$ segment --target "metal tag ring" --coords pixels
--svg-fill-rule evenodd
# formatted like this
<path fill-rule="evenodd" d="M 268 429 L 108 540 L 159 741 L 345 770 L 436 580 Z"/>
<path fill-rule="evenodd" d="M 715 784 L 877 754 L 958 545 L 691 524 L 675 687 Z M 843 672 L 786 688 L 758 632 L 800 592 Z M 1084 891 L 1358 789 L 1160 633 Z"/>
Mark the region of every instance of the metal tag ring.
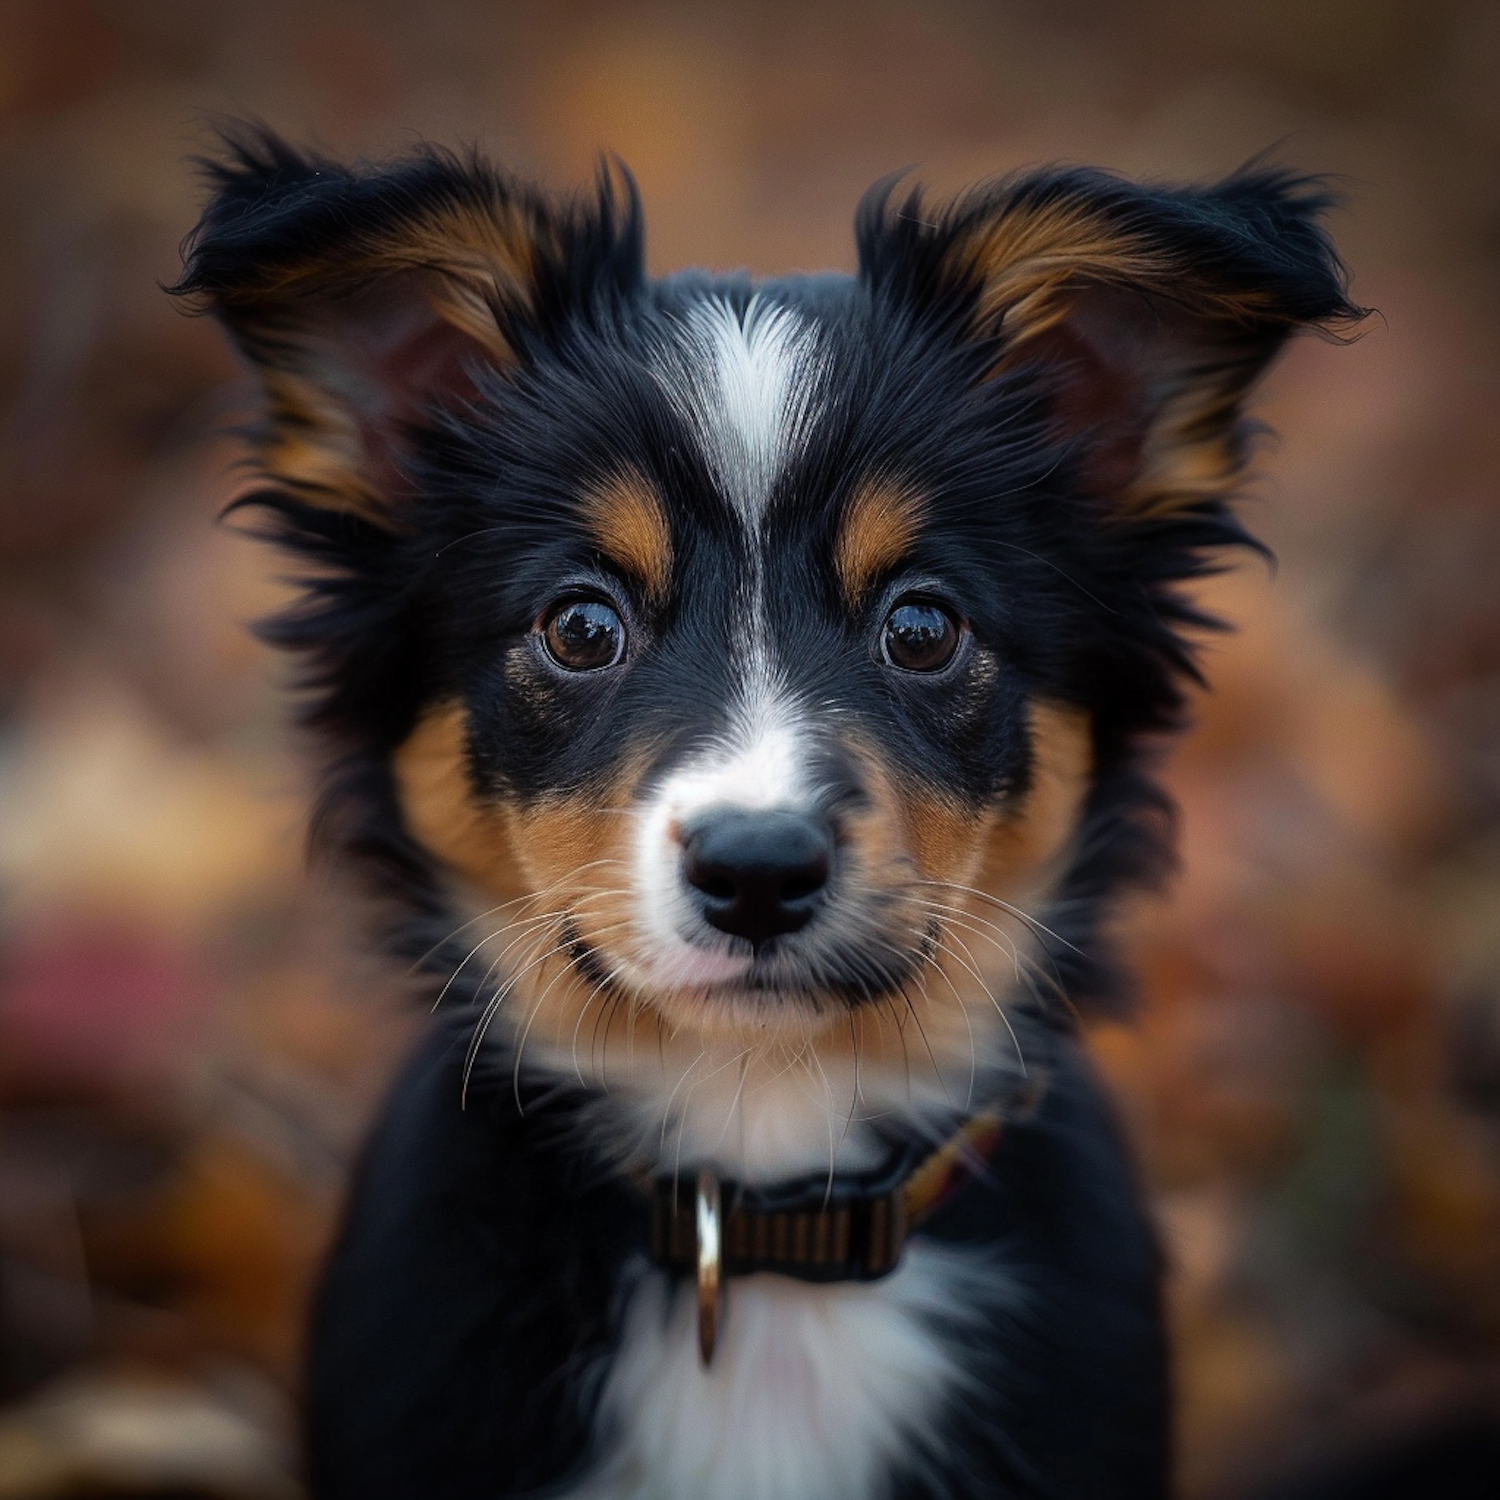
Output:
<path fill-rule="evenodd" d="M 697 1299 L 699 1350 L 702 1367 L 707 1368 L 711 1364 L 724 1311 L 724 1289 L 722 1269 L 722 1225 L 720 1185 L 711 1168 L 703 1167 L 698 1171 L 696 1184 Z"/>

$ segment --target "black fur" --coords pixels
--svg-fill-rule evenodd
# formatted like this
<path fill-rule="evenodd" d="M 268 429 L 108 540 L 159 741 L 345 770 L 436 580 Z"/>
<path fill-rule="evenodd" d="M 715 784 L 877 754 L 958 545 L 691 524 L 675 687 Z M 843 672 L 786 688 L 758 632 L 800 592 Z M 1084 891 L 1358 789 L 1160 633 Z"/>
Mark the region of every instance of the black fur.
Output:
<path fill-rule="evenodd" d="M 1028 703 L 1069 704 L 1090 716 L 1095 767 L 1072 862 L 1045 916 L 1052 981 L 1032 998 L 1028 1035 L 1053 1055 L 1053 1084 L 1037 1117 L 1010 1126 L 992 1176 L 958 1198 L 923 1233 L 989 1247 L 1023 1272 L 1025 1307 L 993 1315 L 964 1355 L 994 1399 L 956 1404 L 930 1448 L 941 1457 L 896 1478 L 897 1496 L 1159 1496 L 1166 1492 L 1166 1384 L 1155 1253 L 1107 1108 L 1067 1034 L 1074 1009 L 1119 1007 L 1127 990 L 1100 927 L 1120 889 L 1158 878 L 1170 854 L 1170 810 L 1150 767 L 1197 677 L 1190 634 L 1211 625 L 1182 590 L 1248 537 L 1219 494 L 1148 517 L 1119 515 L 1085 480 L 1090 434 L 1060 431 L 1053 415 L 1060 373 L 1045 350 L 1004 363 L 1005 333 L 974 327 L 981 287 L 952 268 L 951 245 L 1001 212 L 1082 199 L 1114 226 L 1169 252 L 1226 303 L 1249 299 L 1213 357 L 1249 384 L 1294 327 L 1351 320 L 1342 269 L 1318 223 L 1328 201 L 1314 183 L 1258 169 L 1205 189 L 1141 187 L 1102 173 L 1052 169 L 990 185 L 942 212 L 879 187 L 858 213 L 859 274 L 751 282 L 692 273 L 649 282 L 633 189 L 560 205 L 471 159 L 425 150 L 390 167 L 345 168 L 252 136 L 213 170 L 214 199 L 191 243 L 179 292 L 216 311 L 253 360 L 282 358 L 289 308 L 271 305 L 276 275 L 443 202 L 519 208 L 535 241 L 534 283 L 491 303 L 516 362 L 502 371 L 471 357 L 462 391 L 432 404 L 399 433 L 403 501 L 382 518 L 331 507 L 325 495 L 274 483 L 251 496 L 268 535 L 311 565 L 305 599 L 265 631 L 304 662 L 305 720 L 328 749 L 316 830 L 354 858 L 397 909 L 392 947 L 421 955 L 452 925 L 441 869 L 403 827 L 390 762 L 427 707 L 456 698 L 467 706 L 475 794 L 528 804 L 555 794 L 603 794 L 627 742 L 663 766 L 723 726 L 746 556 L 703 458 L 651 368 L 667 330 L 706 296 L 792 308 L 818 332 L 825 378 L 813 435 L 778 482 L 766 514 L 769 629 L 793 688 L 808 702 L 835 704 L 882 746 L 898 779 L 973 809 L 1025 794 L 1035 772 Z M 513 1067 L 501 1040 L 459 1110 L 463 1058 L 484 983 L 461 978 L 372 1140 L 315 1320 L 311 1390 L 317 1494 L 445 1500 L 552 1492 L 590 1459 L 590 1413 L 644 1240 L 637 1196 L 580 1130 L 586 1099 Z M 869 474 L 896 474 L 936 500 L 934 522 L 852 616 L 834 586 L 827 558 L 852 486 Z M 669 511 L 675 548 L 670 598 L 658 602 L 605 571 L 577 509 L 580 493 L 623 465 L 651 477 Z M 563 586 L 598 588 L 619 601 L 637 643 L 629 672 L 565 682 L 535 652 L 534 623 Z M 955 671 L 930 678 L 892 676 L 867 646 L 894 596 L 916 585 L 938 589 L 971 629 Z M 832 951 L 814 979 L 853 1008 L 900 976 L 867 953 Z M 452 942 L 428 959 L 429 973 L 452 972 Z"/>
<path fill-rule="evenodd" d="M 405 1071 L 370 1145 L 314 1318 L 309 1396 L 317 1415 L 311 1469 L 316 1494 L 329 1500 L 487 1500 L 497 1494 L 549 1493 L 582 1471 L 593 1454 L 587 1409 L 617 1337 L 622 1287 L 645 1252 L 645 1223 L 636 1192 L 580 1154 L 574 1136 L 581 1099 L 567 1089 L 512 1091 L 509 1071 L 498 1065 L 456 1110 L 470 1023 L 462 1015 L 436 1027 Z M 925 1462 L 896 1477 L 892 1500 L 991 1500 L 995 1497 L 1152 1497 L 1167 1493 L 1168 1389 L 1157 1289 L 1159 1261 L 1110 1112 L 1073 1042 L 1027 1028 L 1028 1056 L 1050 1068 L 1050 1085 L 1036 1115 L 1011 1124 L 992 1173 L 949 1202 L 923 1229 L 936 1242 L 993 1248 L 1018 1285 L 1013 1302 L 963 1332 L 969 1364 L 992 1400 L 959 1404 L 929 1445 L 942 1459 L 936 1480 Z"/>

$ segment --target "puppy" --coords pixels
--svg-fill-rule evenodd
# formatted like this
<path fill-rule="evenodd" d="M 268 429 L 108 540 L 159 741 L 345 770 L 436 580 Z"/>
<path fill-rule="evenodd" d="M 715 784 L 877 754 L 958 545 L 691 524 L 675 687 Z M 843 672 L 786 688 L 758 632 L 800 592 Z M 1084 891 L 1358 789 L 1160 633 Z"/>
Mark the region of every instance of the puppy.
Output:
<path fill-rule="evenodd" d="M 258 134 L 230 144 L 176 291 L 218 316 L 263 381 L 266 417 L 255 433 L 262 528 L 308 565 L 303 600 L 266 630 L 304 663 L 305 715 L 328 757 L 316 832 L 360 865 L 385 903 L 391 947 L 429 975 L 436 1014 L 368 1146 L 312 1320 L 310 1470 L 320 1497 L 768 1500 L 1163 1496 L 1168 1484 L 1168 1390 L 1156 1250 L 1110 1110 L 1072 1035 L 1078 1013 L 1125 1003 L 1104 923 L 1116 893 L 1162 873 L 1170 818 L 1148 758 L 1181 718 L 1199 615 L 1183 587 L 1247 537 L 1228 507 L 1245 467 L 1247 392 L 1291 333 L 1354 320 L 1314 182 L 1256 168 L 1205 188 L 1140 187 L 1098 170 L 1045 170 L 989 183 L 946 205 L 880 183 L 858 210 L 854 275 L 645 275 L 641 207 L 623 172 L 576 200 L 550 198 L 473 157 L 422 149 L 389 165 L 342 167 Z"/>

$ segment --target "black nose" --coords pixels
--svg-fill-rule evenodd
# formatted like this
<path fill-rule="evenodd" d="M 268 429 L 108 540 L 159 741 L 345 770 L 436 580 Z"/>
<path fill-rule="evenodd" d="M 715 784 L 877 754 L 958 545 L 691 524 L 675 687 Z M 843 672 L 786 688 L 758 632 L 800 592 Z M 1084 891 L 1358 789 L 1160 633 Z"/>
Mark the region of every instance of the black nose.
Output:
<path fill-rule="evenodd" d="M 800 929 L 811 918 L 828 880 L 833 846 L 832 834 L 823 820 L 796 812 L 717 808 L 699 815 L 684 831 L 684 874 L 697 893 L 702 914 L 712 926 L 758 945 L 778 935 Z"/>

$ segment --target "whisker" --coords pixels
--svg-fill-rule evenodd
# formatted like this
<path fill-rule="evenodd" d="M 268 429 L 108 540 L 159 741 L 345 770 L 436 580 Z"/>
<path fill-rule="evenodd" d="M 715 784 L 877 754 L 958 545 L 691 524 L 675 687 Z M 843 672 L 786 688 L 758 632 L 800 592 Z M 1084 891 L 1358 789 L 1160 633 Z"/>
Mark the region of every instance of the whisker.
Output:
<path fill-rule="evenodd" d="M 1013 938 L 995 923 L 965 907 L 921 897 L 921 904 L 941 923 L 960 925 L 975 935 L 983 937 L 1004 952 L 1019 969 L 1020 952 Z"/>
<path fill-rule="evenodd" d="M 885 1002 L 889 1007 L 901 1046 L 901 1053 L 904 1075 L 906 1097 L 909 1103 L 912 1097 L 912 1086 L 909 1051 L 907 1044 L 905 1030 L 905 1020 L 897 1006 L 894 996 L 887 996 Z M 907 999 L 908 1009 L 911 1002 Z"/>
<path fill-rule="evenodd" d="M 832 1086 L 815 1045 L 808 1045 L 805 1050 L 822 1083 L 824 1096 L 822 1107 L 826 1120 L 828 1139 L 828 1174 L 825 1192 L 824 1207 L 830 1201 L 836 1169 L 836 1157 L 837 1145 L 834 1134 L 835 1119 L 843 1112 L 836 1108 Z"/>
<path fill-rule="evenodd" d="M 671 1117 L 672 1107 L 677 1094 L 690 1074 L 707 1055 L 706 1050 L 700 1050 L 699 1054 L 687 1067 L 679 1077 L 665 1103 L 663 1110 L 661 1132 L 658 1151 L 664 1151 L 667 1128 Z M 663 1066 L 665 1066 L 665 1060 L 663 1055 Z"/>
<path fill-rule="evenodd" d="M 508 954 L 521 943 L 535 936 L 538 930 L 557 923 L 559 930 L 570 914 L 565 908 L 554 911 L 539 914 L 510 924 L 494 935 L 500 936 L 510 933 L 515 933 L 510 942 L 493 958 L 476 988 L 476 996 L 483 992 L 483 988 L 500 968 Z"/>
<path fill-rule="evenodd" d="M 969 1077 L 965 1101 L 965 1110 L 972 1106 L 978 1071 L 976 1041 L 967 1005 L 952 978 L 940 965 L 932 965 L 944 980 L 953 994 L 967 1031 L 970 1056 Z M 930 940 L 930 935 L 917 928 L 908 928 L 912 935 L 924 940 Z M 935 942 L 939 951 L 952 951 L 946 949 L 939 937 Z"/>
<path fill-rule="evenodd" d="M 486 1004 L 466 1054 L 463 1077 L 462 1103 L 466 1108 L 467 1094 L 475 1062 L 494 1017 L 503 1001 L 513 992 L 524 977 L 554 955 L 572 947 L 572 939 L 565 939 L 541 955 L 532 957 L 507 980 Z M 538 996 L 518 1041 L 514 1082 L 518 1109 L 522 1108 L 519 1090 L 519 1077 L 522 1053 L 532 1023 L 547 995 L 563 975 L 575 970 L 571 958 Z M 481 984 L 485 983 L 503 957 L 503 952 L 492 965 Z M 506 952 L 531 934 L 523 934 L 507 946 Z M 627 924 L 623 921 L 606 926 L 600 931 L 608 931 Z"/>
<path fill-rule="evenodd" d="M 917 1028 L 935 1075 L 949 1104 L 953 1104 L 947 1081 L 932 1049 L 931 1044 L 920 1016 L 908 993 L 903 983 L 899 990 L 906 1003 L 908 1012 Z M 923 994 L 925 1000 L 929 1003 L 925 983 L 920 976 L 920 971 L 915 971 L 913 976 Z M 924 961 L 931 967 L 930 960 Z M 892 947 L 892 952 L 900 952 Z"/>
<path fill-rule="evenodd" d="M 716 1153 L 722 1143 L 741 1103 L 752 1049 L 746 1049 L 740 1056 L 740 1071 L 735 1092 L 725 1116 L 724 1124 L 712 1147 Z M 743 1128 L 743 1115 L 741 1121 Z"/>
<path fill-rule="evenodd" d="M 589 889 L 577 886 L 577 877 L 588 870 L 608 866 L 627 865 L 628 861 L 613 857 L 600 857 L 575 867 L 564 877 L 536 891 L 512 898 L 474 916 L 454 929 L 432 946 L 412 964 L 409 973 L 415 973 L 448 943 L 471 926 L 511 907 L 537 904 L 555 896 L 568 889 Z M 509 922 L 494 934 L 508 929 Z M 626 891 L 620 890 L 620 895 L 628 895 Z"/>
<path fill-rule="evenodd" d="M 1016 985 L 1025 985 L 1032 996 L 1037 998 L 1038 992 L 1033 975 L 1044 977 L 1056 988 L 1055 982 L 1050 975 L 1046 975 L 1029 956 L 1021 952 L 1006 935 L 976 927 L 959 917 L 950 916 L 939 919 L 944 928 L 962 947 L 977 970 L 982 968 L 972 950 L 952 929 L 959 928 L 999 949 L 1010 961 Z"/>
<path fill-rule="evenodd" d="M 446 934 L 414 961 L 406 972 L 408 976 L 414 975 L 443 948 L 468 928 L 510 907 L 538 900 L 538 894 L 532 893 L 496 905 L 478 914 Z M 504 930 L 503 925 L 492 936 Z"/>
<path fill-rule="evenodd" d="M 536 997 L 518 1038 L 513 1066 L 513 1090 L 518 1113 L 524 1113 L 520 1090 L 520 1080 L 525 1046 L 533 1024 L 547 997 L 560 979 L 571 973 L 577 973 L 571 956 Z M 548 958 L 571 947 L 572 941 L 565 941 L 543 956 L 541 963 Z"/>
<path fill-rule="evenodd" d="M 480 994 L 508 952 L 533 933 L 537 928 L 566 915 L 561 912 L 551 912 L 520 920 L 499 929 L 471 950 L 443 986 L 431 1008 L 433 1013 L 438 1009 L 470 960 L 486 943 L 513 931 L 518 927 L 522 929 L 491 962 L 478 984 L 475 995 Z"/>
<path fill-rule="evenodd" d="M 1023 1053 L 1016 1033 L 1003 1007 L 985 982 L 977 969 L 967 962 L 952 948 L 939 939 L 938 946 L 965 969 L 979 986 L 995 1009 L 1011 1038 L 1023 1078 L 1029 1077 Z M 962 998 L 954 986 L 954 992 L 962 1008 Z M 963 940 L 954 938 L 961 946 Z"/>
<path fill-rule="evenodd" d="M 681 1158 L 688 1114 L 688 1105 L 693 1094 L 700 1085 L 709 1081 L 736 1063 L 742 1057 L 747 1056 L 750 1048 L 735 1057 L 717 1066 L 694 1082 L 683 1099 L 683 1106 L 678 1119 L 677 1139 L 674 1160 L 674 1182 L 681 1172 Z M 706 1054 L 700 1052 L 700 1058 Z"/>
<path fill-rule="evenodd" d="M 572 1054 L 575 1070 L 581 1084 L 585 1083 L 578 1061 L 577 1044 L 584 1018 L 593 1002 L 600 994 L 608 991 L 625 968 L 623 961 L 608 972 L 591 990 L 578 1016 L 574 1029 L 572 1043 Z M 598 1026 L 597 1021 L 591 1039 L 590 1059 L 592 1068 L 598 1045 Z M 602 1080 L 604 1092 L 608 1092 L 606 1075 Z M 606 1029 L 605 1040 L 607 1069 L 607 1041 L 608 1033 Z"/>
<path fill-rule="evenodd" d="M 444 985 L 432 1007 L 435 1012 L 472 957 L 488 942 L 504 934 L 520 929 L 519 933 L 492 961 L 476 987 L 480 993 L 503 961 L 506 955 L 537 928 L 552 922 L 563 921 L 594 900 L 617 894 L 626 894 L 609 888 L 602 888 L 592 896 L 584 896 L 569 907 L 516 920 L 492 934 L 471 950 Z M 596 933 L 611 931 L 628 924 L 628 918 L 596 929 Z"/>
<path fill-rule="evenodd" d="M 863 1011 L 850 1008 L 848 1015 L 853 1073 L 853 1095 L 850 1114 L 851 1122 L 858 1106 L 863 1100 L 860 1073 L 860 1034 L 863 1023 Z M 856 1017 L 858 1017 L 858 1031 L 856 1025 Z"/>
<path fill-rule="evenodd" d="M 528 961 L 501 987 L 486 1005 L 467 1049 L 464 1065 L 461 1096 L 461 1107 L 466 1108 L 467 1096 L 474 1065 L 492 1020 L 504 1000 L 515 988 L 522 978 L 554 954 L 568 946 L 565 942 Z"/>
<path fill-rule="evenodd" d="M 1052 938 L 1083 957 L 1087 957 L 1081 949 L 1023 910 L 985 891 L 955 882 L 943 880 L 919 879 L 915 884 L 942 887 L 968 894 L 989 902 L 1004 911 L 1022 921 L 1035 932 Z"/>

